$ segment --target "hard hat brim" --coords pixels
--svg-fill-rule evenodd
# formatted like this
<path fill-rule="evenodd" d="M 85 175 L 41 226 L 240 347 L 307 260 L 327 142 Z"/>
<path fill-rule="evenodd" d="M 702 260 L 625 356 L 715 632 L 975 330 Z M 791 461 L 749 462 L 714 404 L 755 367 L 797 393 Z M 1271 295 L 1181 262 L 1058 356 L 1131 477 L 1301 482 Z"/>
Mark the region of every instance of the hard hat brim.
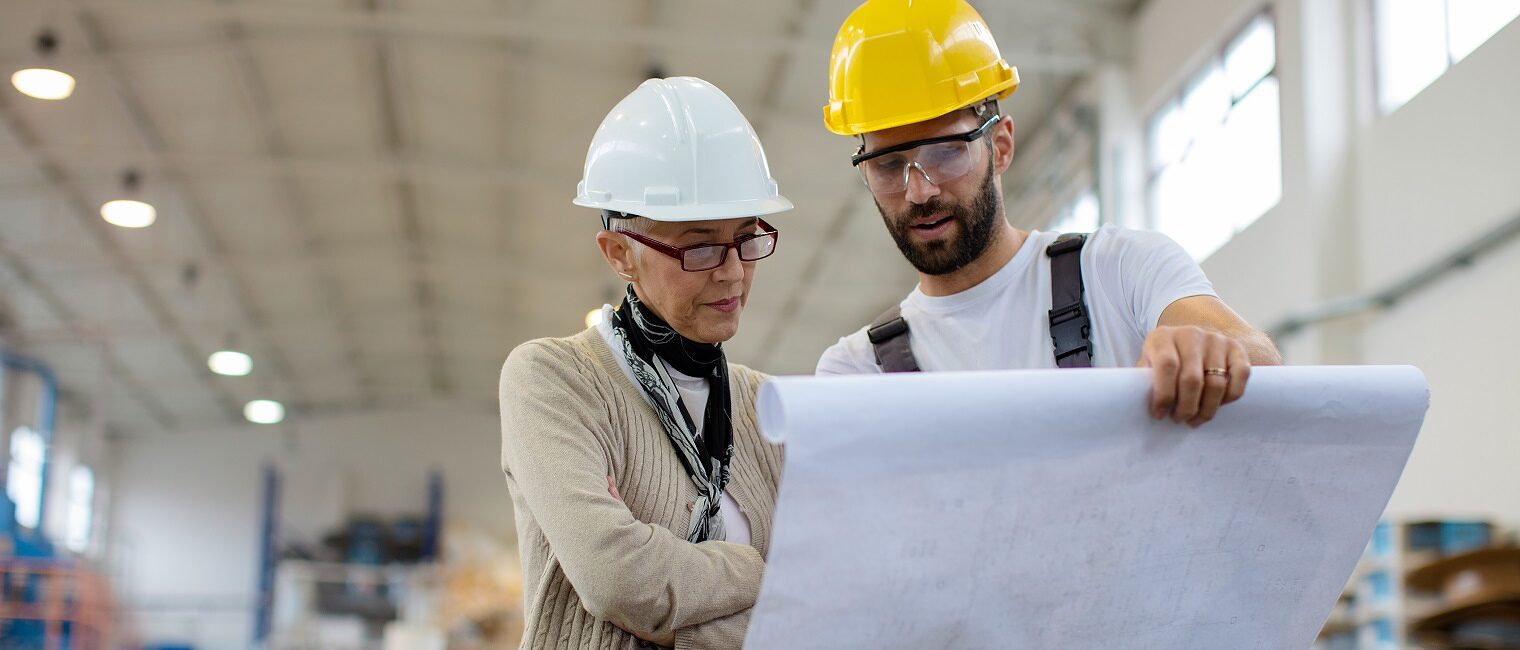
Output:
<path fill-rule="evenodd" d="M 839 135 L 852 136 L 928 121 L 974 105 L 996 95 L 998 99 L 1005 99 L 1013 94 L 1018 88 L 1019 80 L 1015 71 L 1014 77 L 994 87 L 984 97 L 945 108 L 935 108 L 911 114 L 893 116 L 892 118 L 860 123 L 836 123 L 832 118 L 830 105 L 823 107 L 825 126 L 831 132 Z"/>
<path fill-rule="evenodd" d="M 585 207 L 624 213 L 664 222 L 685 222 L 757 217 L 788 211 L 794 208 L 793 203 L 781 195 L 770 198 L 708 204 L 661 206 L 629 201 L 595 201 L 580 197 L 573 199 L 575 205 Z"/>

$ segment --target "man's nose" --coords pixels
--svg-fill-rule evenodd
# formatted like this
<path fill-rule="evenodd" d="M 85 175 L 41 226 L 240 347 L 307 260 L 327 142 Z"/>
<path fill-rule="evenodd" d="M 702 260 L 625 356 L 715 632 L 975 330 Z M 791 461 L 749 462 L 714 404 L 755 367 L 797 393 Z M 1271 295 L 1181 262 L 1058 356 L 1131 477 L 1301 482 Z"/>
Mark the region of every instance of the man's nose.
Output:
<path fill-rule="evenodd" d="M 906 188 L 905 197 L 910 203 L 922 204 L 939 195 L 940 191 L 938 187 L 919 163 L 915 161 L 905 169 L 906 179 Z"/>

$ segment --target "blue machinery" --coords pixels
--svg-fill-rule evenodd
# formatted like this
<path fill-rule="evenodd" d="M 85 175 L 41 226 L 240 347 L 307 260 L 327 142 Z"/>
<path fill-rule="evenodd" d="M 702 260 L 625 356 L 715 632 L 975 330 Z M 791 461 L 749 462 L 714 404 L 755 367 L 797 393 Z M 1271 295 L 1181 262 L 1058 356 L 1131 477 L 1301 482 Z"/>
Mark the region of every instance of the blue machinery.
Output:
<path fill-rule="evenodd" d="M 42 381 L 43 393 L 36 417 L 36 431 L 43 440 L 43 455 L 39 501 L 45 503 L 52 444 L 59 389 L 57 379 L 51 368 L 39 360 L 0 350 L 0 361 L 5 369 L 34 374 Z M 39 508 L 37 530 L 42 531 L 46 508 Z"/>
<path fill-rule="evenodd" d="M 43 452 L 37 526 L 33 529 L 22 528 L 16 520 L 14 504 L 5 490 L 0 489 L 0 546 L 0 558 L 39 562 L 36 566 L 49 566 L 55 558 L 55 548 L 42 532 L 46 508 L 40 505 L 45 502 L 58 396 L 58 383 L 55 375 L 47 365 L 39 360 L 0 350 L 0 366 L 9 371 L 32 374 L 40 379 L 43 389 L 33 427 L 43 441 Z M 0 600 L 17 603 L 40 603 L 45 577 L 19 570 L 14 576 L 9 569 L 0 573 Z M 0 620 L 0 638 L 10 647 L 25 648 L 42 647 L 48 636 L 47 625 L 40 619 L 17 618 Z M 61 641 L 63 649 L 69 647 L 72 626 L 64 624 L 57 628 L 63 635 L 53 639 Z"/>
<path fill-rule="evenodd" d="M 279 559 L 279 516 L 281 496 L 281 477 L 278 468 L 272 464 L 267 464 L 263 471 L 260 550 L 258 568 L 258 591 L 253 636 L 254 647 L 263 647 L 271 631 L 276 571 Z M 444 505 L 444 482 L 442 472 L 435 469 L 429 473 L 427 488 L 427 509 L 422 531 L 421 561 L 435 561 L 439 559 Z"/>

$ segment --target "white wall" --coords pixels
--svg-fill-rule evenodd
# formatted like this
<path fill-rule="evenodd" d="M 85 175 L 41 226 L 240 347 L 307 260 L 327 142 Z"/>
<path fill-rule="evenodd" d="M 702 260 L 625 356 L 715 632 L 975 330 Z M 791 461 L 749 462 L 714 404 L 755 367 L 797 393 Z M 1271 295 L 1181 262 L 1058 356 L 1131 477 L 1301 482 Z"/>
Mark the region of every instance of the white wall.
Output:
<path fill-rule="evenodd" d="M 1424 369 L 1433 388 L 1432 407 L 1425 428 L 1390 509 L 1399 513 L 1463 512 L 1498 516 L 1520 524 L 1520 399 L 1520 346 L 1514 342 L 1520 319 L 1520 242 L 1513 242 L 1471 268 L 1456 273 L 1368 325 L 1363 348 L 1369 363 L 1412 363 Z M 1514 66 L 1520 59 L 1520 23 L 1513 22 L 1400 109 L 1373 122 L 1360 146 L 1357 194 L 1364 251 L 1362 273 L 1373 283 L 1387 282 L 1483 234 L 1485 230 L 1520 213 L 1520 91 Z"/>
<path fill-rule="evenodd" d="M 1511 24 L 1394 114 L 1378 116 L 1373 109 L 1366 0 L 1335 2 L 1284 0 L 1270 3 L 1277 16 L 1282 107 L 1284 178 L 1281 203 L 1203 263 L 1223 298 L 1254 323 L 1264 327 L 1316 301 L 1377 288 L 1446 253 L 1520 211 L 1520 84 L 1515 83 L 1513 62 L 1520 59 L 1520 24 Z M 1423 368 L 1432 386 L 1432 405 L 1422 435 L 1388 511 L 1391 516 L 1466 515 L 1492 517 L 1515 525 L 1520 518 L 1520 402 L 1511 398 L 1520 387 L 1520 350 L 1510 334 L 1520 330 L 1520 301 L 1515 298 L 1520 272 L 1519 242 L 1388 312 L 1326 324 L 1281 342 L 1292 363 L 1409 363 Z M 1267 3 L 1206 0 L 1152 0 L 1139 14 L 1130 92 L 1140 124 L 1249 15 Z"/>
<path fill-rule="evenodd" d="M 441 468 L 445 479 L 445 519 L 450 526 L 466 525 L 510 540 L 512 529 L 511 505 L 499 467 L 499 426 L 495 414 L 442 410 L 381 413 L 300 422 L 298 430 L 248 426 L 222 430 L 134 439 L 121 445 L 115 469 L 115 514 L 113 567 L 118 571 L 123 604 L 137 612 L 145 640 L 179 638 L 197 641 L 198 647 L 241 648 L 250 640 L 257 568 L 262 467 L 271 461 L 281 469 L 283 484 L 281 518 L 285 533 L 319 537 L 353 514 L 423 514 L 428 470 Z"/>

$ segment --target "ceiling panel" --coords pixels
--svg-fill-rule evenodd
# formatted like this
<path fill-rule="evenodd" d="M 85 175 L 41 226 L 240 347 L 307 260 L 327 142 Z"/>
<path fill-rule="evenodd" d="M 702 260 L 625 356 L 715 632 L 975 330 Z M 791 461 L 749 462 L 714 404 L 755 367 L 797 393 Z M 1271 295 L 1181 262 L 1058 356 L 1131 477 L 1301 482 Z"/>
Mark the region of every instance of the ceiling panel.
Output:
<path fill-rule="evenodd" d="M 515 209 L 512 197 L 515 192 L 502 185 L 492 186 L 475 183 L 449 182 L 443 179 L 417 184 L 418 213 L 423 216 L 422 223 L 424 237 L 430 244 L 448 249 L 452 246 L 473 251 L 506 250 L 516 218 L 529 218 Z"/>
<path fill-rule="evenodd" d="M 388 183 L 353 180 L 328 179 L 321 182 L 302 182 L 299 190 L 308 209 L 310 229 L 319 242 L 330 245 L 350 241 L 369 242 L 400 239 L 402 231 L 396 189 L 393 183 Z"/>
<path fill-rule="evenodd" d="M 205 212 L 204 216 L 219 234 L 224 246 L 232 253 L 247 255 L 265 255 L 276 258 L 295 254 L 304 244 L 304 229 L 309 226 L 297 222 L 295 217 L 288 213 L 288 201 L 283 184 L 260 178 L 245 179 L 233 176 L 222 176 L 196 179 Z"/>
<path fill-rule="evenodd" d="M 187 41 L 203 41 L 217 36 L 224 25 L 216 13 L 203 11 L 144 11 L 137 3 L 96 3 L 90 6 L 91 21 L 98 26 L 103 46 L 108 49 L 127 49 L 183 43 Z M 195 58 L 181 54 L 180 58 Z"/>
<path fill-rule="evenodd" d="M 286 262 L 263 264 L 244 264 L 248 268 L 244 273 L 251 299 L 269 317 L 279 319 L 303 319 L 319 316 L 326 316 L 326 312 L 342 307 L 327 302 L 320 288 L 311 264 Z"/>
<path fill-rule="evenodd" d="M 110 276 L 73 277 L 67 282 L 54 284 L 54 289 L 64 303 L 82 318 L 91 323 L 106 324 L 130 332 L 139 332 L 145 329 L 158 326 L 157 320 L 143 303 L 136 290 L 126 279 Z"/>
<path fill-rule="evenodd" d="M 458 159 L 480 161 L 518 159 L 512 146 L 516 122 L 530 116 L 529 107 L 518 101 L 523 95 L 523 85 L 516 71 L 515 58 L 498 43 L 425 41 L 397 50 L 400 68 L 406 71 L 411 137 L 408 142 L 416 152 L 427 157 L 449 156 Z"/>
<path fill-rule="evenodd" d="M 368 307 L 379 306 L 411 309 L 415 274 L 409 263 L 385 261 L 394 258 L 384 257 L 382 261 L 352 260 L 333 266 L 347 304 L 357 307 Z"/>
<path fill-rule="evenodd" d="M 310 153 L 367 153 L 378 145 L 380 128 L 377 121 L 376 99 L 378 95 L 374 74 L 373 49 L 358 38 L 339 33 L 253 41 L 248 45 L 272 102 L 273 120 L 283 142 L 292 151 Z"/>
<path fill-rule="evenodd" d="M 262 136 L 248 104 L 230 48 L 218 48 L 197 56 L 189 56 L 173 51 L 161 54 L 134 57 L 122 65 L 134 96 L 152 111 L 154 126 L 169 150 L 229 152 L 252 152 L 262 147 Z"/>
<path fill-rule="evenodd" d="M 179 347 L 168 339 L 137 339 L 120 341 L 112 346 L 115 353 L 124 365 L 133 369 L 133 373 L 140 379 L 148 384 L 161 383 L 177 385 L 212 379 L 213 375 L 199 359 L 193 367 Z"/>

